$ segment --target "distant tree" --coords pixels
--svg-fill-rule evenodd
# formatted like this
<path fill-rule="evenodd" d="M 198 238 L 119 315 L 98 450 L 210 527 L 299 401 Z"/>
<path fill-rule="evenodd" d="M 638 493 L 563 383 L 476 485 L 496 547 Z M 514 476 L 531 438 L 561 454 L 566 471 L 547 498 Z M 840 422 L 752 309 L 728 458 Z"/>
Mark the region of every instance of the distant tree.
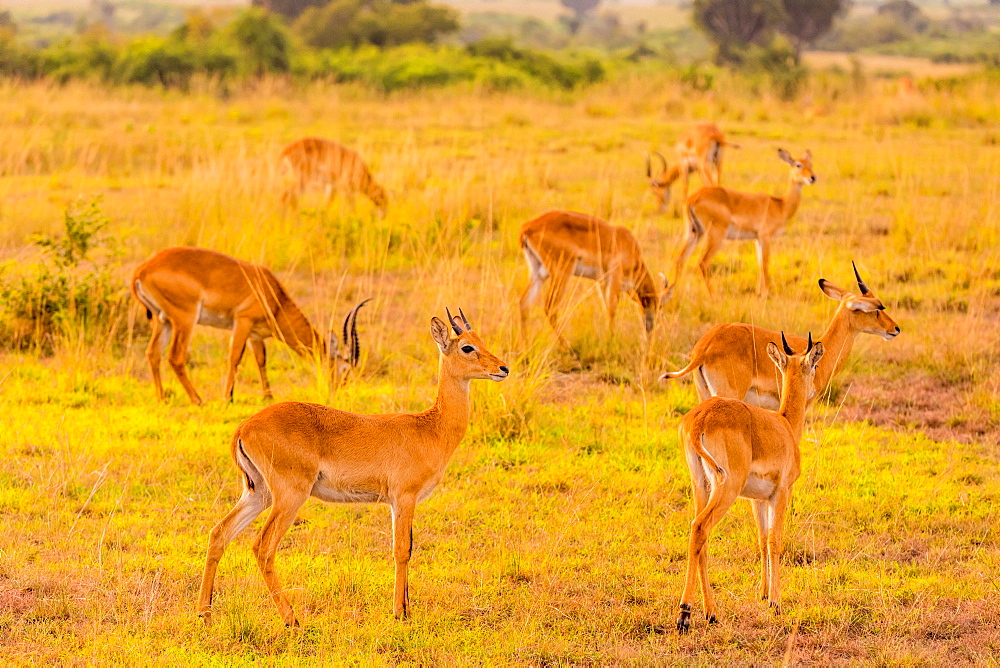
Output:
<path fill-rule="evenodd" d="M 365 44 L 386 47 L 415 42 L 433 43 L 441 35 L 458 30 L 458 13 L 450 7 L 433 4 L 424 0 L 410 0 L 406 2 L 393 2 L 389 0 L 334 0 L 324 6 L 307 9 L 295 23 L 293 27 L 308 45 L 318 48 L 338 48 L 348 46 L 355 47 Z"/>
<path fill-rule="evenodd" d="M 781 29 L 791 40 L 797 54 L 806 46 L 813 43 L 831 29 L 835 18 L 843 14 L 849 6 L 851 0 L 782 0 L 783 8 L 786 15 L 786 19 Z"/>
<path fill-rule="evenodd" d="M 743 51 L 750 45 L 764 45 L 769 43 L 774 33 L 785 22 L 785 12 L 781 0 L 693 0 L 693 18 L 695 25 L 707 35 L 717 48 L 717 60 L 721 62 L 739 62 Z"/>
<path fill-rule="evenodd" d="M 327 4 L 330 0 L 252 0 L 251 4 L 256 7 L 260 7 L 268 12 L 280 14 L 291 20 L 298 18 L 305 10 L 311 7 L 318 7 Z"/>
<path fill-rule="evenodd" d="M 884 17 L 895 20 L 917 32 L 923 32 L 930 25 L 930 20 L 920 7 L 910 0 L 891 0 L 880 5 L 877 10 L 877 14 Z"/>
<path fill-rule="evenodd" d="M 227 28 L 230 36 L 240 52 L 240 64 L 249 74 L 258 76 L 270 72 L 286 72 L 290 65 L 290 41 L 280 20 L 275 19 L 264 11 L 254 6 L 241 13 Z"/>
<path fill-rule="evenodd" d="M 17 26 L 9 10 L 2 10 L 0 13 L 0 41 L 6 41 L 11 39 L 17 34 Z"/>
<path fill-rule="evenodd" d="M 560 0 L 562 6 L 572 11 L 574 15 L 566 19 L 565 22 L 571 33 L 576 34 L 589 14 L 599 6 L 601 0 Z"/>

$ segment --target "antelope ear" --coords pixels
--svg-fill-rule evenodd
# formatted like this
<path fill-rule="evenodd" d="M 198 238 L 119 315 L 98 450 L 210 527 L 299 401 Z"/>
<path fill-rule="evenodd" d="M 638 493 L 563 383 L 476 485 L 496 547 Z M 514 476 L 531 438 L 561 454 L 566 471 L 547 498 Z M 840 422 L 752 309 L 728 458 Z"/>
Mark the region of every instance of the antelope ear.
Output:
<path fill-rule="evenodd" d="M 819 287 L 826 295 L 832 299 L 839 301 L 843 298 L 845 291 L 841 288 L 824 279 L 819 279 Z"/>
<path fill-rule="evenodd" d="M 848 309 L 855 311 L 870 313 L 880 310 L 878 305 L 872 303 L 869 299 L 851 299 L 846 305 Z"/>
<path fill-rule="evenodd" d="M 807 355 L 807 362 L 814 371 L 825 352 L 825 349 L 822 343 L 817 341 Z"/>
<path fill-rule="evenodd" d="M 767 354 L 782 373 L 786 368 L 788 359 L 785 353 L 780 350 L 774 342 L 769 342 L 767 346 Z"/>
<path fill-rule="evenodd" d="M 812 158 L 812 154 L 810 149 L 806 149 L 802 156 L 802 158 L 806 161 L 811 162 Z"/>
<path fill-rule="evenodd" d="M 778 157 L 784 162 L 790 165 L 794 165 L 795 161 L 792 157 L 784 148 L 778 150 Z"/>
<path fill-rule="evenodd" d="M 434 340 L 443 354 L 448 354 L 451 344 L 449 328 L 442 320 L 436 317 L 432 317 L 431 324 L 431 333 Z"/>

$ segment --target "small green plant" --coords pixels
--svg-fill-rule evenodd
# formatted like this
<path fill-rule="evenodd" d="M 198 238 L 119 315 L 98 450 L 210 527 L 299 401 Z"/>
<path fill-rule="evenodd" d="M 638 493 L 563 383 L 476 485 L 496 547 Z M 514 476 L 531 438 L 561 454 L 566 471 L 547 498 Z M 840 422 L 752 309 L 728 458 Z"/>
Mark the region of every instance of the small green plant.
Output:
<path fill-rule="evenodd" d="M 87 334 L 114 322 L 113 314 L 121 311 L 124 299 L 123 291 L 116 277 L 120 254 L 117 243 L 101 234 L 110 222 L 99 206 L 99 198 L 87 202 L 80 202 L 64 211 L 64 236 L 36 234 L 30 240 L 42 250 L 42 261 L 33 266 L 11 261 L 0 266 L 0 343 L 19 349 L 36 349 L 51 355 L 58 336 L 74 331 Z"/>

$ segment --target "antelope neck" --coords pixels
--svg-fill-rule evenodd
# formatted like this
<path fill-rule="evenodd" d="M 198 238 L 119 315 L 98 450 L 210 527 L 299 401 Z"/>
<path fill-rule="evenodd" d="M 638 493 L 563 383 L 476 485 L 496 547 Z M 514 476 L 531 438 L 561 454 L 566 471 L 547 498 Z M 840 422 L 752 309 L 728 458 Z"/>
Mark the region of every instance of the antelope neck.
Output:
<path fill-rule="evenodd" d="M 457 378 L 448 372 L 446 359 L 442 356 L 439 368 L 438 392 L 435 403 L 427 412 L 428 417 L 435 421 L 441 438 L 440 442 L 443 446 L 443 453 L 446 463 L 464 436 L 468 426 L 470 407 L 469 390 L 470 380 Z"/>
<path fill-rule="evenodd" d="M 833 376 L 840 371 L 846 362 L 854 343 L 855 333 L 849 324 L 850 312 L 842 304 L 838 309 L 826 330 L 819 339 L 823 344 L 827 353 L 822 357 L 817 367 L 814 382 L 817 389 L 825 388 Z"/>
<path fill-rule="evenodd" d="M 804 425 L 806 397 L 806 388 L 802 380 L 801 369 L 793 374 L 786 370 L 782 384 L 781 401 L 778 411 L 789 423 L 794 433 L 796 442 L 800 440 Z M 789 364 L 798 363 L 789 359 Z"/>

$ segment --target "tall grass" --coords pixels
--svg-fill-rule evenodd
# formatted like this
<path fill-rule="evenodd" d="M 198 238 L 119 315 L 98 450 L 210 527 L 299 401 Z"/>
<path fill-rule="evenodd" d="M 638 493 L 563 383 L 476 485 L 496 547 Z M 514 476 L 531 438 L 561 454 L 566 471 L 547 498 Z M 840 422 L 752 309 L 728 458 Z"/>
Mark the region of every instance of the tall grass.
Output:
<path fill-rule="evenodd" d="M 299 86 L 273 78 L 219 97 L 211 87 L 191 91 L 0 84 L 0 257 L 18 267 L 42 258 L 30 235 L 59 233 L 65 210 L 80 196 L 101 195 L 110 233 L 122 245 L 121 290 L 134 265 L 165 246 L 191 243 L 271 266 L 318 328 L 332 327 L 360 298 L 375 297 L 359 316 L 363 364 L 348 385 L 331 389 L 316 368 L 277 343 L 269 344 L 272 386 L 278 400 L 326 401 L 347 411 L 417 411 L 432 403 L 437 362 L 428 319 L 458 305 L 513 373 L 505 383 L 476 385 L 470 431 L 436 494 L 417 511 L 412 584 L 413 622 L 397 625 L 388 613 L 391 578 L 388 514 L 383 507 L 308 505 L 279 552 L 278 568 L 306 622 L 301 634 L 281 631 L 244 538 L 233 542 L 220 571 L 218 625 L 204 630 L 192 612 L 208 531 L 235 500 L 239 487 L 225 447 L 235 425 L 264 406 L 253 369 L 241 369 L 234 404 L 220 402 L 228 333 L 198 327 L 190 350 L 191 374 L 209 405 L 193 408 L 167 369 L 168 402 L 157 404 L 142 353 L 148 334 L 143 313 L 129 312 L 124 346 L 66 336 L 52 354 L 0 352 L 0 649 L 16 662 L 519 663 L 757 663 L 783 660 L 908 662 L 981 661 L 1000 643 L 992 575 L 1000 559 L 992 535 L 999 489 L 993 435 L 979 436 L 968 425 L 998 425 L 998 210 L 1000 158 L 989 122 L 999 111 L 994 81 L 983 75 L 946 86 L 923 81 L 915 98 L 900 98 L 892 81 L 869 79 L 862 90 L 847 75 L 814 77 L 801 100 L 783 103 L 752 83 L 721 73 L 700 93 L 671 75 L 624 76 L 578 93 L 497 93 L 471 87 L 385 96 L 351 86 Z M 682 579 L 690 509 L 685 471 L 675 435 L 677 419 L 696 402 L 689 385 L 654 383 L 657 373 L 682 364 L 693 342 L 715 322 L 740 320 L 801 333 L 822 331 L 835 307 L 815 286 L 820 276 L 849 288 L 853 259 L 904 331 L 892 343 L 861 336 L 833 398 L 817 405 L 803 444 L 803 476 L 796 486 L 783 565 L 787 618 L 773 620 L 755 598 L 755 540 L 748 512 L 731 513 L 713 539 L 711 567 L 724 617 L 721 627 L 679 638 L 669 632 Z M 561 351 L 539 310 L 521 340 L 516 303 L 527 277 L 516 241 L 519 224 L 550 208 L 567 208 L 604 216 L 635 231 L 652 271 L 669 271 L 683 231 L 681 221 L 656 214 L 644 183 L 642 152 L 669 146 L 686 124 L 713 119 L 743 148 L 726 152 L 725 185 L 781 193 L 787 173 L 774 150 L 811 148 L 819 181 L 805 190 L 799 215 L 774 246 L 772 297 L 755 298 L 756 264 L 752 247 L 730 242 L 713 263 L 715 300 L 688 274 L 647 347 L 637 306 L 623 301 L 614 332 L 591 284 L 578 281 L 567 309 L 567 334 L 576 352 Z M 285 142 L 307 135 L 330 137 L 359 150 L 391 195 L 389 214 L 380 220 L 367 201 L 306 199 L 299 215 L 281 211 L 276 156 Z M 862 388 L 873 405 L 894 396 L 944 407 L 935 419 L 968 443 L 920 433 L 935 426 L 910 411 L 897 430 L 844 418 Z"/>

